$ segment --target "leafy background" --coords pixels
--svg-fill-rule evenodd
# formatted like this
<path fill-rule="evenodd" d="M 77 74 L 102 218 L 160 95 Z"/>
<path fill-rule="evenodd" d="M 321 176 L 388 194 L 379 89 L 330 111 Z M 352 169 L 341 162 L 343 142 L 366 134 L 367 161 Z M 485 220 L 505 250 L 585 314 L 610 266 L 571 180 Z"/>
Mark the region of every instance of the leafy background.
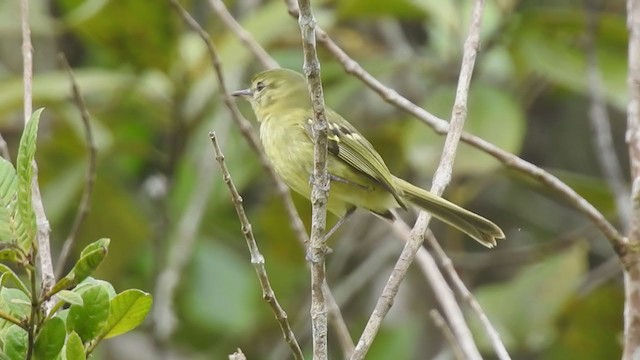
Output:
<path fill-rule="evenodd" d="M 52 226 L 52 246 L 56 255 L 70 228 L 82 190 L 87 157 L 79 114 L 70 98 L 69 79 L 55 58 L 61 50 L 70 59 L 92 118 L 98 150 L 97 177 L 91 213 L 81 229 L 75 255 L 94 238 L 111 237 L 110 253 L 96 276 L 111 281 L 118 291 L 133 286 L 155 294 L 160 271 L 185 258 L 175 295 L 176 332 L 164 341 L 152 317 L 135 333 L 107 341 L 96 355 L 97 359 L 222 358 L 240 346 L 250 359 L 284 359 L 289 355 L 276 323 L 261 295 L 229 196 L 214 161 L 207 133 L 216 129 L 235 181 L 241 191 L 275 290 L 308 354 L 310 347 L 308 319 L 309 278 L 302 253 L 271 185 L 221 103 L 219 91 L 202 41 L 185 27 L 166 1 L 33 0 L 31 21 L 35 51 L 34 108 L 45 107 L 40 126 L 37 161 L 47 215 Z M 445 196 L 498 222 L 508 235 L 496 250 L 486 251 L 454 231 L 434 223 L 435 232 L 498 329 L 514 359 L 599 359 L 620 357 L 622 326 L 622 290 L 617 264 L 607 260 L 613 255 L 609 244 L 595 228 L 533 180 L 508 171 L 490 157 L 463 144 L 458 154 L 453 181 Z M 471 90 L 466 129 L 550 171 L 579 192 L 615 223 L 619 223 L 612 195 L 598 165 L 590 124 L 586 79 L 586 11 L 580 1 L 499 0 L 486 2 L 480 53 Z M 314 2 L 319 24 L 369 72 L 439 117 L 449 118 L 471 6 L 471 1 L 401 0 L 346 0 Z M 356 125 L 373 142 L 394 172 L 426 187 L 437 163 L 443 139 L 419 122 L 385 103 L 357 80 L 345 74 L 339 63 L 320 47 L 326 102 Z M 349 222 L 332 242 L 334 252 L 328 259 L 328 276 L 354 338 L 360 333 L 401 247 L 387 224 L 363 212 Z M 369 355 L 370 359 L 452 357 L 439 330 L 432 325 L 427 312 L 436 304 L 424 278 L 413 268 Z M 623 0 L 598 3 L 598 24 L 595 40 L 617 155 L 627 172 L 624 138 L 626 95 L 626 32 Z M 8 141 L 14 161 L 22 128 L 22 97 L 19 6 L 17 0 L 0 2 L 0 131 Z M 300 69 L 302 60 L 298 23 L 290 18 L 282 1 L 225 1 L 237 20 L 284 67 Z M 220 20 L 206 0 L 182 2 L 211 35 L 219 50 L 230 89 L 243 88 L 251 75 L 262 67 Z M 494 356 L 472 314 L 468 316 L 486 358 Z M 308 225 L 310 206 L 296 195 L 295 202 Z M 337 359 L 340 353 L 335 338 L 330 337 L 331 351 Z M 241 104 L 245 116 L 253 118 L 248 106 Z M 194 248 L 182 246 L 193 239 Z"/>

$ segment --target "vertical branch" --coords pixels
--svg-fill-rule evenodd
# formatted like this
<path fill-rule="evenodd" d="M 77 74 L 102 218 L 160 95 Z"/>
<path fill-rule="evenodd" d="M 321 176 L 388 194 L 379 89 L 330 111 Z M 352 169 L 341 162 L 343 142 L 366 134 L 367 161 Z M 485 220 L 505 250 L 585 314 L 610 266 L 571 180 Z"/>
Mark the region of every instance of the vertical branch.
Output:
<path fill-rule="evenodd" d="M 479 43 L 479 36 L 484 4 L 484 0 L 477 0 L 475 3 L 468 35 L 465 41 L 461 68 L 451 120 L 441 159 L 435 174 L 431 191 L 437 195 L 441 194 L 450 181 L 454 158 L 467 114 L 467 102 L 469 87 Z M 381 325 L 382 321 L 388 312 L 398 291 L 400 284 L 405 277 L 409 267 L 418 251 L 422 246 L 431 216 L 425 212 L 421 212 L 408 240 L 376 305 L 351 358 L 353 360 L 363 359 L 371 345 Z M 467 359 L 481 359 L 480 353 L 474 343 L 467 325 L 463 326 L 452 326 L 453 334 L 460 339 L 471 340 L 460 342 L 461 348 Z M 435 260 L 428 254 L 430 264 L 435 264 Z M 457 317 L 448 317 L 449 321 L 461 320 Z M 456 304 L 457 312 L 461 311 Z"/>
<path fill-rule="evenodd" d="M 299 14 L 298 20 L 301 31 L 304 56 L 304 64 L 303 69 L 308 81 L 308 88 L 312 104 L 314 119 L 313 124 L 314 156 L 313 184 L 311 196 L 312 207 L 312 218 L 311 237 L 307 253 L 307 257 L 311 264 L 311 311 L 313 342 L 313 359 L 327 359 L 327 307 L 322 287 L 325 280 L 325 260 L 326 248 L 324 235 L 326 223 L 326 208 L 329 191 L 329 179 L 326 162 L 327 158 L 327 120 L 325 116 L 324 99 L 320 75 L 320 64 L 317 57 L 315 33 L 316 20 L 311 9 L 310 0 L 298 0 Z"/>
<path fill-rule="evenodd" d="M 45 214 L 39 187 L 37 165 L 34 160 L 32 165 L 34 169 L 32 184 L 32 204 L 36 218 L 37 228 L 37 248 L 36 255 L 39 255 L 41 270 L 41 276 L 43 293 L 49 292 L 55 281 L 49 241 L 50 226 Z M 31 41 L 31 33 L 29 23 L 29 0 L 21 0 L 22 53 L 23 61 L 24 106 L 25 127 L 29 120 L 32 112 L 32 91 L 33 69 L 33 51 Z M 47 313 L 51 310 L 53 303 L 51 299 L 43 305 Z"/>
<path fill-rule="evenodd" d="M 629 216 L 631 212 L 630 194 L 624 179 L 622 170 L 614 149 L 611 128 L 604 95 L 602 77 L 598 68 L 598 64 L 595 39 L 597 31 L 597 15 L 596 0 L 588 0 L 586 6 L 587 23 L 586 36 L 587 82 L 590 100 L 589 116 L 593 131 L 593 139 L 596 146 L 596 155 L 605 178 L 614 196 L 615 203 L 620 221 L 624 230 L 628 230 Z"/>
<path fill-rule="evenodd" d="M 626 252 L 621 255 L 624 271 L 625 298 L 624 313 L 624 336 L 623 359 L 627 360 L 636 359 L 640 354 L 640 2 L 636 0 L 627 0 L 627 22 L 629 34 L 628 63 L 628 89 L 629 95 L 627 127 L 626 139 L 628 143 L 632 178 L 632 208 L 628 241 L 626 248 Z"/>

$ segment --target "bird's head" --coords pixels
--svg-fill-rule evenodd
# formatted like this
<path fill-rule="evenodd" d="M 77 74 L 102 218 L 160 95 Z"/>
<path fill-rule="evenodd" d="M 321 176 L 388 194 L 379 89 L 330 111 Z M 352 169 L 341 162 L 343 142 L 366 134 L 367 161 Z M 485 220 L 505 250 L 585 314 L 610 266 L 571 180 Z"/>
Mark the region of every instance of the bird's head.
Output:
<path fill-rule="evenodd" d="M 255 75 L 252 79 L 250 88 L 233 92 L 232 96 L 241 97 L 250 102 L 259 121 L 264 120 L 266 115 L 276 114 L 282 111 L 289 111 L 294 109 L 311 107 L 306 81 L 303 75 L 292 70 L 284 69 L 274 69 L 261 72 Z"/>

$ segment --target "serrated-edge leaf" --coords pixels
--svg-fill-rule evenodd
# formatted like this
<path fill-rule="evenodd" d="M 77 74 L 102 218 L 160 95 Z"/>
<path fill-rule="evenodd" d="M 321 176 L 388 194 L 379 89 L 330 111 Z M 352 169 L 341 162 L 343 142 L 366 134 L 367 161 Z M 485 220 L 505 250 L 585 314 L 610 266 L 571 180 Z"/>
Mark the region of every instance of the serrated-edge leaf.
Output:
<path fill-rule="evenodd" d="M 108 238 L 102 238 L 86 246 L 82 251 L 80 255 L 80 259 L 81 258 L 89 253 L 98 249 L 103 248 L 108 249 L 110 243 L 110 239 Z"/>
<path fill-rule="evenodd" d="M 16 237 L 16 229 L 15 225 L 14 214 L 17 196 L 17 174 L 12 164 L 3 158 L 0 158 L 0 241 L 13 241 Z"/>
<path fill-rule="evenodd" d="M 35 360 L 43 360 L 54 359 L 60 352 L 65 343 L 66 333 L 65 324 L 63 320 L 57 317 L 54 317 L 45 322 L 35 341 L 34 350 Z"/>
<path fill-rule="evenodd" d="M 36 231 L 36 226 L 35 215 L 32 206 L 32 195 L 31 190 L 33 175 L 33 168 L 32 164 L 35 156 L 38 125 L 40 117 L 43 109 L 38 109 L 32 114 L 30 119 L 26 126 L 20 142 L 17 159 L 17 174 L 18 178 L 17 193 L 17 210 L 16 214 L 17 236 L 18 242 L 25 251 L 30 249 L 34 240 Z"/>
<path fill-rule="evenodd" d="M 57 297 L 62 300 L 70 304 L 82 306 L 84 303 L 82 298 L 80 294 L 74 292 L 69 290 L 61 290 L 61 291 L 57 293 Z"/>
<path fill-rule="evenodd" d="M 67 360 L 86 360 L 85 350 L 81 339 L 79 335 L 73 330 L 67 337 L 65 353 Z"/>
<path fill-rule="evenodd" d="M 137 289 L 128 289 L 117 295 L 111 301 L 109 317 L 105 326 L 104 330 L 106 334 L 104 338 L 109 338 L 123 334 L 139 326 L 144 320 L 151 308 L 152 304 L 152 296 L 149 294 Z"/>
<path fill-rule="evenodd" d="M 11 359 L 23 359 L 26 357 L 27 349 L 28 336 L 26 331 L 20 327 L 16 325 L 11 325 L 7 330 L 4 340 L 4 350 L 7 356 Z"/>

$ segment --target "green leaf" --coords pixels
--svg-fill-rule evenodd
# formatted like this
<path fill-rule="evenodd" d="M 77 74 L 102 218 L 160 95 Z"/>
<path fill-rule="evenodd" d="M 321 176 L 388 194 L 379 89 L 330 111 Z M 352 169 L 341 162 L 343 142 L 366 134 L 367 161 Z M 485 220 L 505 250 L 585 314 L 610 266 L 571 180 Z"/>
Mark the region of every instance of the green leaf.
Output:
<path fill-rule="evenodd" d="M 124 291 L 111 300 L 110 311 L 106 326 L 103 331 L 107 334 L 103 337 L 108 338 L 123 334 L 135 328 L 142 323 L 150 310 L 152 305 L 152 296 L 149 294 L 137 289 L 130 289 Z"/>
<path fill-rule="evenodd" d="M 53 317 L 44 324 L 35 341 L 34 351 L 35 359 L 40 360 L 45 360 L 54 359 L 60 352 L 64 344 L 66 335 L 65 325 L 63 320 L 57 317 Z"/>
<path fill-rule="evenodd" d="M 62 290 L 72 288 L 85 279 L 97 268 L 104 259 L 108 252 L 107 247 L 109 243 L 109 239 L 101 239 L 86 247 L 83 251 L 82 255 L 73 268 L 65 277 L 61 279 L 54 285 L 49 294 L 52 295 L 57 293 Z"/>
<path fill-rule="evenodd" d="M 27 351 L 28 343 L 28 336 L 26 331 L 20 327 L 16 325 L 12 325 L 7 331 L 4 342 L 4 351 L 9 358 L 13 360 L 25 359 Z"/>
<path fill-rule="evenodd" d="M 16 239 L 16 230 L 14 214 L 17 196 L 17 174 L 12 164 L 3 158 L 0 158 L 0 241 L 11 241 Z"/>
<path fill-rule="evenodd" d="M 93 251 L 101 249 L 108 249 L 110 243 L 110 239 L 106 238 L 102 238 L 86 246 L 82 251 L 80 255 L 81 258 L 86 255 Z"/>
<path fill-rule="evenodd" d="M 82 306 L 83 304 L 83 300 L 80 294 L 77 293 L 69 290 L 61 290 L 61 291 L 57 293 L 57 297 L 62 300 L 70 304 L 74 305 L 78 305 Z"/>
<path fill-rule="evenodd" d="M 43 109 L 38 109 L 32 115 L 25 129 L 20 142 L 17 159 L 17 174 L 18 178 L 17 191 L 17 215 L 16 219 L 17 229 L 17 239 L 21 247 L 26 251 L 32 246 L 36 231 L 36 226 L 35 215 L 32 206 L 32 195 L 31 190 L 33 175 L 33 164 L 36 148 L 36 142 L 39 120 Z"/>
<path fill-rule="evenodd" d="M 85 342 L 90 341 L 96 337 L 104 327 L 107 321 L 109 314 L 109 297 L 107 289 L 101 286 L 97 285 L 88 289 L 81 295 L 83 300 L 83 305 L 71 305 L 67 319 L 67 329 L 76 331 L 80 337 Z"/>
<path fill-rule="evenodd" d="M 79 335 L 74 331 L 72 331 L 67 338 L 66 345 L 65 354 L 66 356 L 66 360 L 84 360 L 86 359 L 84 346 L 82 341 Z"/>
<path fill-rule="evenodd" d="M 30 292 L 26 286 L 18 277 L 13 271 L 12 269 L 5 265 L 1 263 L 0 264 L 0 273 L 4 276 L 6 276 L 6 280 L 10 280 L 23 292 L 28 296 L 30 296 Z"/>
<path fill-rule="evenodd" d="M 338 13 L 341 18 L 354 19 L 352 18 L 389 17 L 411 19 L 418 19 L 422 18 L 426 15 L 422 8 L 418 6 L 412 0 L 396 0 L 392 1 L 384 0 L 344 0 L 337 2 Z"/>

